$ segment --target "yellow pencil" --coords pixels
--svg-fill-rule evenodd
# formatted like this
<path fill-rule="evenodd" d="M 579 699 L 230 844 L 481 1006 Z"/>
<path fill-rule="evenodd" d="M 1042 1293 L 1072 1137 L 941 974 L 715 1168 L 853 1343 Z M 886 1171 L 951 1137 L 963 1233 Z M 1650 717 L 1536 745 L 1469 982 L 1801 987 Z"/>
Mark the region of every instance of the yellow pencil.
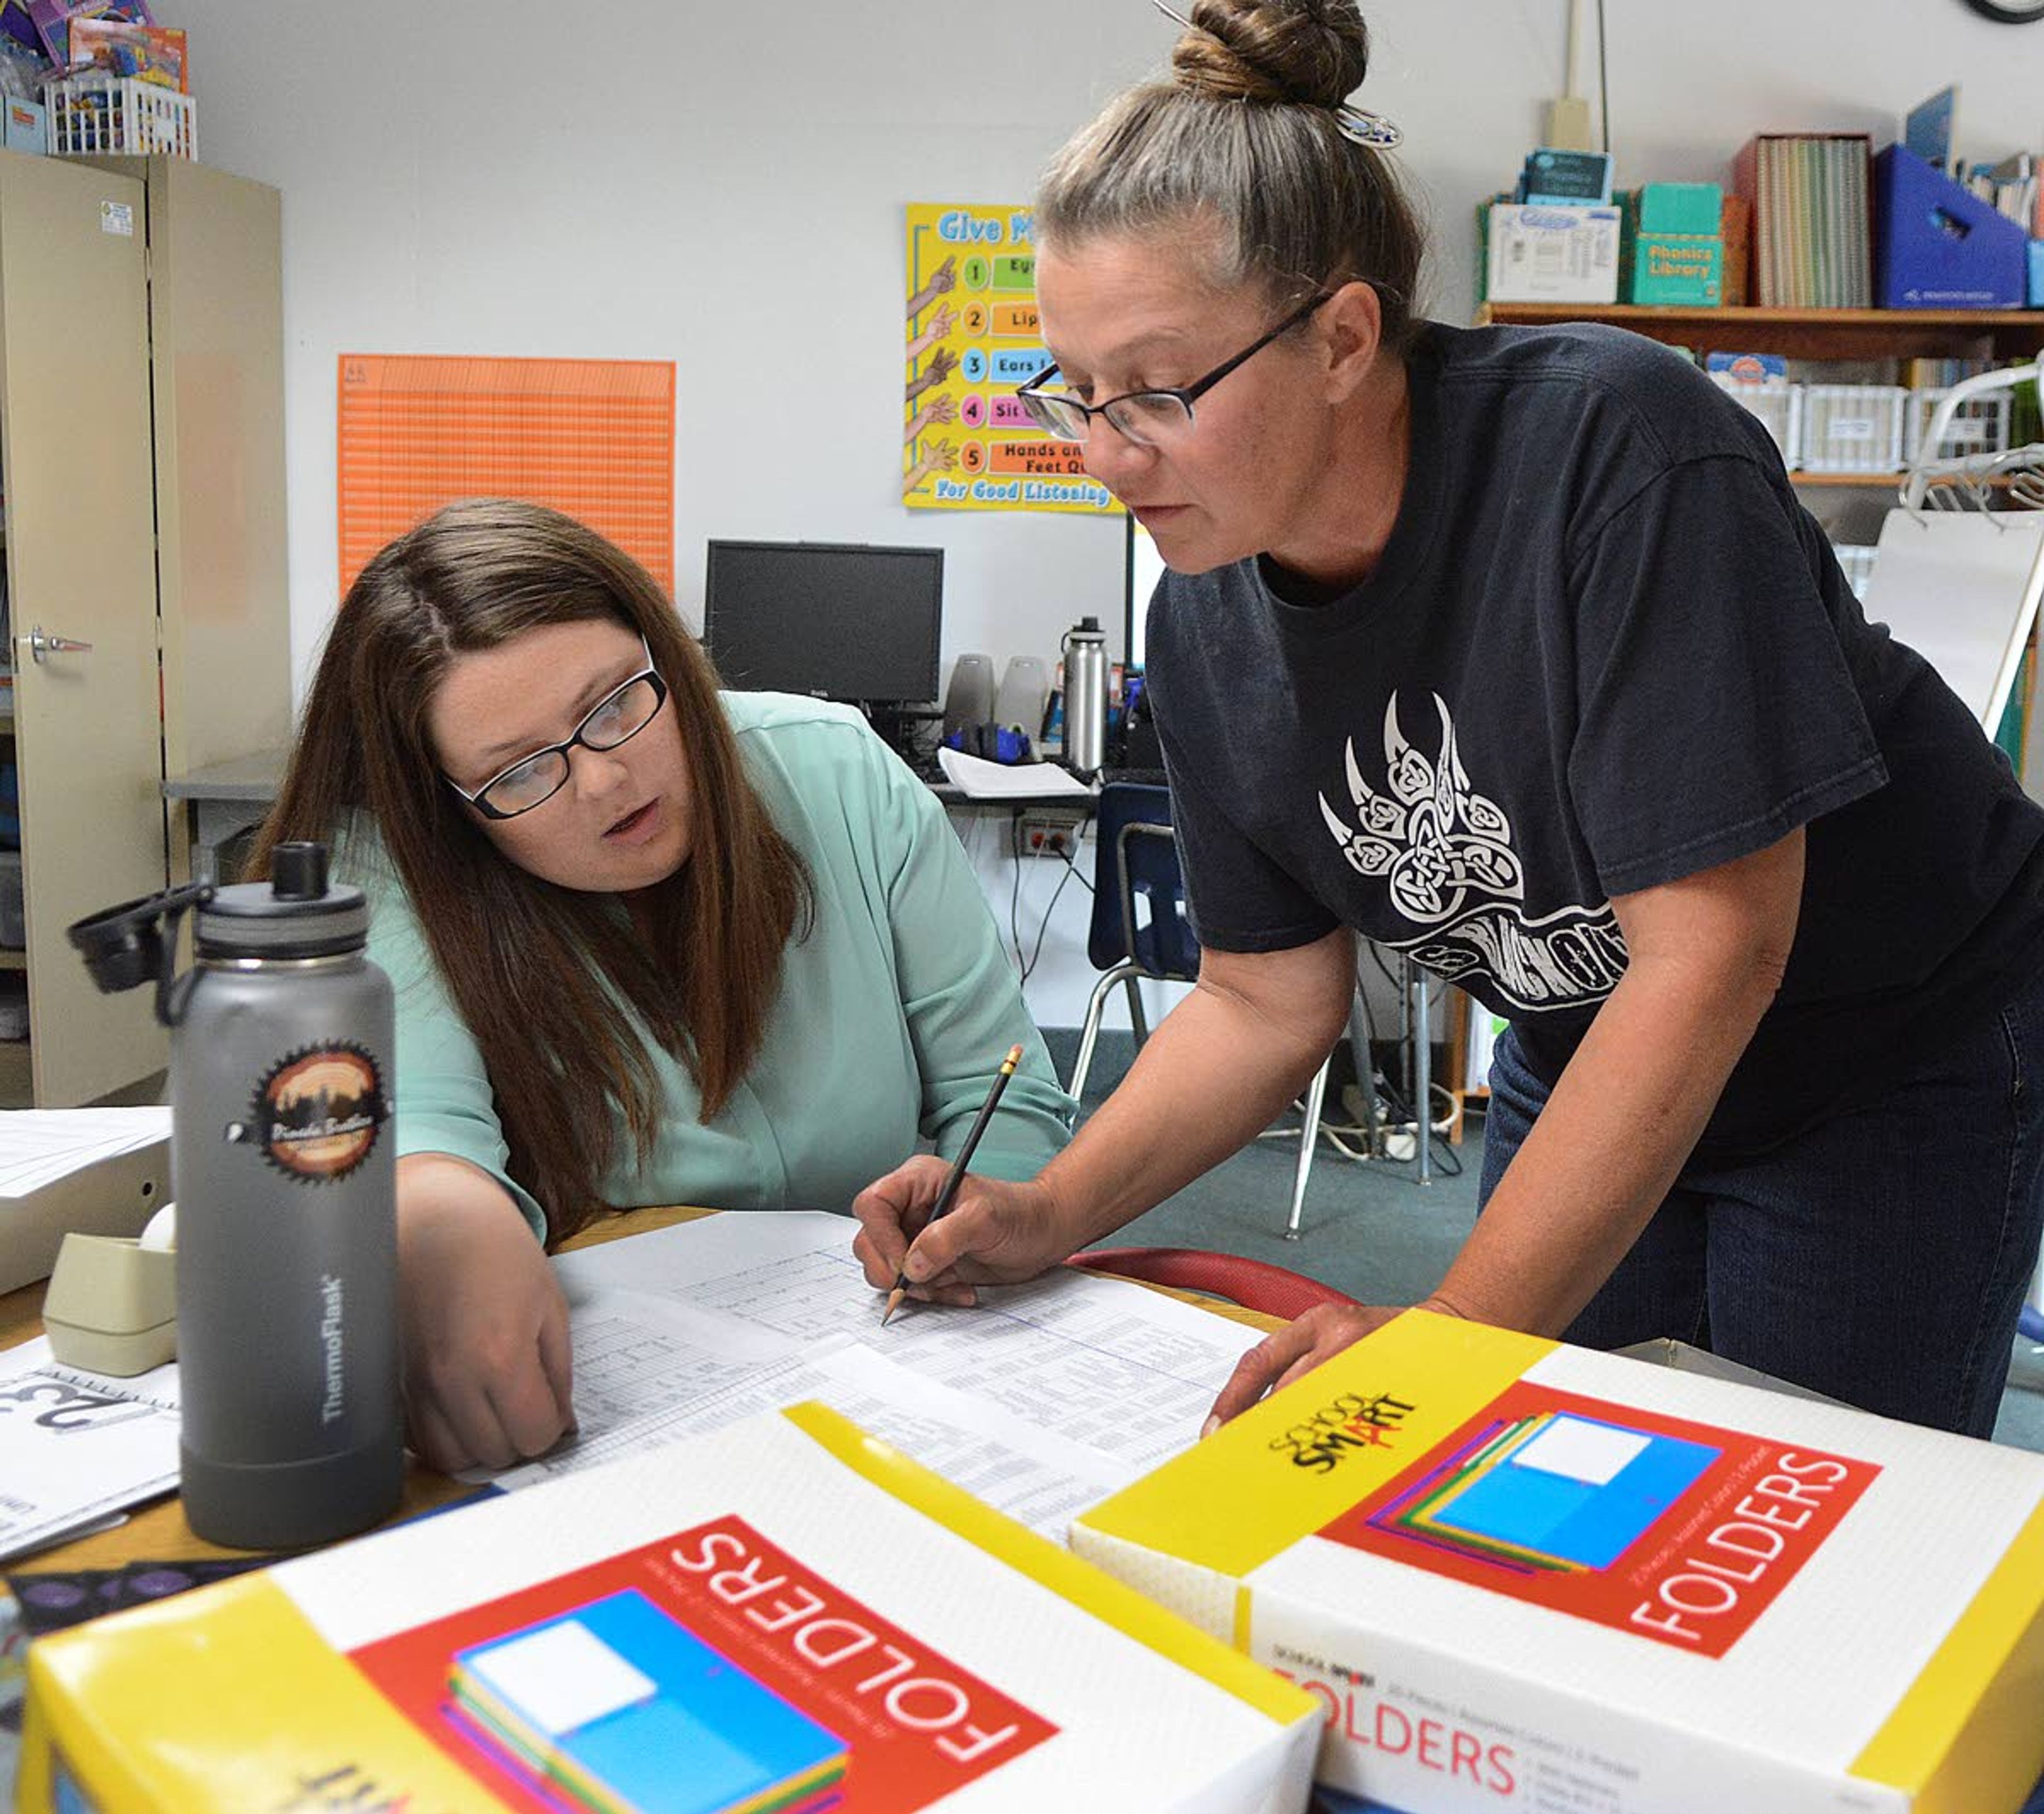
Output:
<path fill-rule="evenodd" d="M 925 1228 L 943 1216 L 951 1207 L 980 1139 L 990 1120 L 1008 1081 L 1019 1065 L 1024 1048 L 1018 1043 L 1010 1048 L 995 1076 L 986 1099 L 960 1149 Z M 888 1296 L 882 1323 L 884 1328 L 907 1296 L 909 1284 L 905 1272 L 899 1272 Z"/>

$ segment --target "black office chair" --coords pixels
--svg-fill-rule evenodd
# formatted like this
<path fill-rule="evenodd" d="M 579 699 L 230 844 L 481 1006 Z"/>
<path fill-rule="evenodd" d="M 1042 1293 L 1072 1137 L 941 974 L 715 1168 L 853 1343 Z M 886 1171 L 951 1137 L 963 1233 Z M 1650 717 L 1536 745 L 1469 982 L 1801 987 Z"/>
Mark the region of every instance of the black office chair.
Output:
<path fill-rule="evenodd" d="M 1139 1050 L 1148 1032 L 1139 987 L 1141 979 L 1196 982 L 1201 953 L 1186 913 L 1184 882 L 1167 787 L 1110 782 L 1101 788 L 1096 813 L 1095 885 L 1088 955 L 1102 973 L 1089 998 L 1068 1090 L 1074 1100 L 1082 1097 L 1107 1001 L 1118 986 L 1124 990 Z M 1317 1143 L 1331 1054 L 1310 1082 L 1304 1102 L 1299 1155 L 1285 1239 L 1299 1239 L 1304 1199 Z"/>

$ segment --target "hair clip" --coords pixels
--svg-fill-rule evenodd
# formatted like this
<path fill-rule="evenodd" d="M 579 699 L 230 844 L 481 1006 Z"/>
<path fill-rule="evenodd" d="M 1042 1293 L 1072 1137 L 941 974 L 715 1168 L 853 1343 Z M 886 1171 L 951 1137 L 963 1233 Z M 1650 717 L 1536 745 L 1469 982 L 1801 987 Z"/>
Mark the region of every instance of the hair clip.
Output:
<path fill-rule="evenodd" d="M 1392 149 L 1402 144 L 1402 133 L 1396 125 L 1381 115 L 1344 103 L 1331 108 L 1338 130 L 1352 142 L 1372 149 Z M 1157 10 L 1185 30 L 1206 31 L 1164 0 L 1151 0 Z"/>
<path fill-rule="evenodd" d="M 1374 149 L 1390 149 L 1398 147 L 1403 140 L 1400 129 L 1386 117 L 1344 102 L 1332 110 L 1337 129 L 1344 136 L 1357 144 Z"/>

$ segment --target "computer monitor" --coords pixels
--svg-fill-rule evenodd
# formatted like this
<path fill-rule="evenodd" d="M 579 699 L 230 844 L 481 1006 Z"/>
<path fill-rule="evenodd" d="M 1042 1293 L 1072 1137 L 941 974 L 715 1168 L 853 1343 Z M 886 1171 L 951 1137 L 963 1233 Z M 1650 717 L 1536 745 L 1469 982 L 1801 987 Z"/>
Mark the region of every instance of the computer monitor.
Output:
<path fill-rule="evenodd" d="M 1142 667 L 1145 662 L 1145 628 L 1151 599 L 1166 567 L 1153 538 L 1144 531 L 1132 512 L 1128 517 L 1127 567 L 1127 591 L 1124 648 L 1130 667 Z"/>
<path fill-rule="evenodd" d="M 725 686 L 737 690 L 774 690 L 813 694 L 854 703 L 901 704 L 932 701 L 937 696 L 940 654 L 943 553 L 942 548 L 712 540 L 708 544 L 703 640 Z"/>

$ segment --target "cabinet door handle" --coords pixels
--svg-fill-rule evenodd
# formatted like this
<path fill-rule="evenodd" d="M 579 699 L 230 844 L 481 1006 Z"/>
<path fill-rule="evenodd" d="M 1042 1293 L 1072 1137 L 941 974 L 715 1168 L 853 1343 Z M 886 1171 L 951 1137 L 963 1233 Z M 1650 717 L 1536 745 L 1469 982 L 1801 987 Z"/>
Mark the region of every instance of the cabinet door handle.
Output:
<path fill-rule="evenodd" d="M 40 665 L 50 653 L 71 654 L 91 652 L 93 644 L 46 632 L 36 624 L 28 636 L 20 639 L 28 644 L 33 661 Z"/>

